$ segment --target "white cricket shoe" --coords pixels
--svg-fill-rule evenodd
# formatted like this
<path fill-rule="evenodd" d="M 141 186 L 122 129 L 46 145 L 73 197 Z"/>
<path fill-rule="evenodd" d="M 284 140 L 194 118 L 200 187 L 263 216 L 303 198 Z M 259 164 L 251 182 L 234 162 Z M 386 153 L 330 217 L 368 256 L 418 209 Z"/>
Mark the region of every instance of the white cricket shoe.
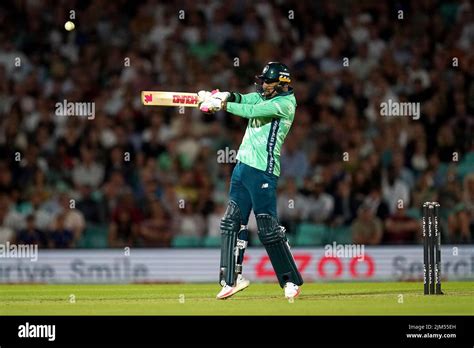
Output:
<path fill-rule="evenodd" d="M 219 299 L 225 299 L 231 296 L 236 292 L 234 287 L 230 286 L 226 284 L 222 287 L 221 291 L 217 294 L 216 298 Z"/>
<path fill-rule="evenodd" d="M 298 286 L 291 282 L 287 282 L 284 287 L 285 296 L 287 299 L 291 299 L 295 298 L 300 294 L 301 290 Z"/>
<path fill-rule="evenodd" d="M 248 280 L 241 275 L 243 274 L 238 274 L 237 280 L 236 283 L 236 287 L 237 291 L 235 292 L 243 290 L 248 287 L 250 283 L 249 280 Z"/>
<path fill-rule="evenodd" d="M 236 293 L 243 290 L 248 287 L 250 282 L 246 279 L 240 274 L 239 274 L 236 281 L 236 285 L 232 287 L 232 286 L 227 285 L 223 286 L 221 290 L 216 297 L 218 299 L 225 299 L 230 297 Z"/>

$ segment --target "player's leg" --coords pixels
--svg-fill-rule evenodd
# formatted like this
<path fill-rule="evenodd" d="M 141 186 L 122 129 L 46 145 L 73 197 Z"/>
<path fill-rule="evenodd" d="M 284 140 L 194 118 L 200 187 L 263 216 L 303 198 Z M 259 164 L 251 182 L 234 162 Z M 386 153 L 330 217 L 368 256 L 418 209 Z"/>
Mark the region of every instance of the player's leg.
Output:
<path fill-rule="evenodd" d="M 277 217 L 276 204 L 276 193 L 278 177 L 274 175 L 247 166 L 243 171 L 244 184 L 250 193 L 254 212 L 256 216 L 259 237 L 267 252 L 278 279 L 280 286 L 285 289 L 285 296 L 293 298 L 299 294 L 299 286 L 303 284 L 303 280 L 298 270 L 290 249 L 289 245 L 285 232 L 285 228 L 279 224 Z"/>
<path fill-rule="evenodd" d="M 247 223 L 252 208 L 250 196 L 241 181 L 241 165 L 239 162 L 234 169 L 231 180 L 228 206 L 224 215 L 221 221 L 221 248 L 220 269 L 219 282 L 223 288 L 216 297 L 221 298 L 225 298 L 232 295 L 239 290 L 234 287 L 237 278 L 236 267 L 238 256 L 237 241 L 242 223 Z"/>
<path fill-rule="evenodd" d="M 278 279 L 280 285 L 285 291 L 285 296 L 288 298 L 293 298 L 299 295 L 300 291 L 299 287 L 304 283 L 301 275 L 299 272 L 291 252 L 289 244 L 285 234 L 285 228 L 279 224 L 277 218 L 269 214 L 264 213 L 262 214 L 257 214 L 256 220 L 257 220 L 258 231 L 259 237 L 267 252 Z"/>
<path fill-rule="evenodd" d="M 242 274 L 242 265 L 243 263 L 245 250 L 248 244 L 249 233 L 246 223 L 245 225 L 241 225 L 241 228 L 238 235 L 237 242 L 237 248 L 238 254 L 236 260 L 236 273 L 238 274 Z"/>
<path fill-rule="evenodd" d="M 242 275 L 243 269 L 243 263 L 245 251 L 248 244 L 249 232 L 247 226 L 248 220 L 248 216 L 244 224 L 242 225 L 237 238 L 237 248 L 236 252 L 238 253 L 236 257 L 236 266 L 235 271 L 237 276 L 235 285 L 239 291 L 244 289 L 249 286 L 249 281 Z"/>
<path fill-rule="evenodd" d="M 251 202 L 251 198 L 249 193 L 242 183 L 240 174 L 241 172 L 240 164 L 238 164 L 239 169 L 236 172 L 234 180 L 231 180 L 231 186 L 229 192 L 230 199 L 237 202 L 240 207 L 241 205 L 241 224 L 236 243 L 236 265 L 235 270 L 237 282 L 242 289 L 248 286 L 248 281 L 242 277 L 244 255 L 248 244 L 249 234 L 248 228 L 247 226 L 252 207 Z M 242 286 L 243 283 L 246 286 Z"/>

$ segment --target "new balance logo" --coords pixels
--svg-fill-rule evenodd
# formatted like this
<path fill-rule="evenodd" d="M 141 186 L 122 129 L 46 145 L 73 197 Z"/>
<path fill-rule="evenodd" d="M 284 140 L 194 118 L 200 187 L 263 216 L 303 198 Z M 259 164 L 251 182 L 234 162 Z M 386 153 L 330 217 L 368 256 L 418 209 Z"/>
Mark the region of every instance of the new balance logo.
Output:
<path fill-rule="evenodd" d="M 265 184 L 262 184 L 261 188 L 264 189 L 264 188 L 268 188 L 269 184 L 268 186 L 268 183 L 263 183 Z"/>

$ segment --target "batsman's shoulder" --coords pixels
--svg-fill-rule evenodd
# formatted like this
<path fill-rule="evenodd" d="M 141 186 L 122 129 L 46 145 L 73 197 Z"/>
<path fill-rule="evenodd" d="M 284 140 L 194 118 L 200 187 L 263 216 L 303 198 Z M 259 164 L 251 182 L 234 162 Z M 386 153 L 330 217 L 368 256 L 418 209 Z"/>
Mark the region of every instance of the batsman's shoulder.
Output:
<path fill-rule="evenodd" d="M 285 95 L 287 96 L 282 96 L 278 98 L 275 98 L 274 103 L 278 103 L 279 107 L 282 111 L 282 114 L 290 116 L 294 115 L 296 108 L 297 104 L 296 103 L 296 99 L 292 96 L 294 95 Z"/>
<path fill-rule="evenodd" d="M 270 99 L 276 101 L 281 102 L 296 102 L 296 99 L 293 93 L 291 94 L 279 95 L 272 99 Z"/>

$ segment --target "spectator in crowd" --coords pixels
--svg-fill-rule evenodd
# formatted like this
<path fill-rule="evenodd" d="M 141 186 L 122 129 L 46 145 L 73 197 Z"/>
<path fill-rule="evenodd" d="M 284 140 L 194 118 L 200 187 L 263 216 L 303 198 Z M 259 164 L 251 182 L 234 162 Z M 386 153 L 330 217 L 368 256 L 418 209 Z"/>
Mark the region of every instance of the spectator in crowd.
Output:
<path fill-rule="evenodd" d="M 133 170 L 130 165 L 131 155 L 130 153 L 125 151 L 119 146 L 114 146 L 110 151 L 110 155 L 107 161 L 107 164 L 105 170 L 105 180 L 108 180 L 113 173 L 119 173 L 123 175 L 121 177 L 131 179 L 132 177 Z"/>
<path fill-rule="evenodd" d="M 163 207 L 172 217 L 180 213 L 179 212 L 181 205 L 182 202 L 178 200 L 174 186 L 171 184 L 165 184 L 164 191 L 162 196 L 160 199 L 161 202 Z"/>
<path fill-rule="evenodd" d="M 448 219 L 448 223 L 449 239 L 451 243 L 470 243 L 471 239 L 470 222 L 470 217 L 465 205 L 462 203 L 458 203 L 450 212 Z"/>
<path fill-rule="evenodd" d="M 7 242 L 12 242 L 15 237 L 15 228 L 21 221 L 21 217 L 17 214 L 11 211 L 10 209 L 8 197 L 6 194 L 1 194 L 0 197 L 0 244 L 3 244 Z"/>
<path fill-rule="evenodd" d="M 86 220 L 83 213 L 79 210 L 75 208 L 76 204 L 74 200 L 66 193 L 61 193 L 58 200 L 59 202 L 59 207 L 56 214 L 64 214 L 64 225 L 66 229 L 73 232 L 74 240 L 74 244 L 78 242 L 81 238 L 85 229 L 86 225 Z"/>
<path fill-rule="evenodd" d="M 53 188 L 48 184 L 47 179 L 45 173 L 41 169 L 37 168 L 32 181 L 30 185 L 27 186 L 25 194 L 32 198 L 37 198 L 38 200 L 35 204 L 40 204 L 45 202 L 50 199 Z"/>
<path fill-rule="evenodd" d="M 135 205 L 135 201 L 132 192 L 127 192 L 120 198 L 120 202 L 112 213 L 111 220 L 112 220 L 109 226 L 109 245 L 113 247 L 117 247 L 134 246 L 139 233 L 139 227 L 143 219 L 142 211 Z"/>
<path fill-rule="evenodd" d="M 50 166 L 48 176 L 53 182 L 65 182 L 69 180 L 71 176 L 71 172 L 74 167 L 74 157 L 68 150 L 68 145 L 64 138 L 58 138 L 56 142 L 56 152 L 49 159 Z"/>
<path fill-rule="evenodd" d="M 389 216 L 389 209 L 388 205 L 384 200 L 381 193 L 381 189 L 380 184 L 376 183 L 371 186 L 370 190 L 364 200 L 364 204 L 370 207 L 371 211 L 375 216 L 383 221 Z"/>
<path fill-rule="evenodd" d="M 143 132 L 141 141 L 142 145 L 142 150 L 144 154 L 148 157 L 152 157 L 156 158 L 164 152 L 166 151 L 166 147 L 163 144 L 173 136 L 170 126 L 163 122 L 163 116 L 158 113 L 151 116 L 150 127 L 146 128 Z"/>
<path fill-rule="evenodd" d="M 100 224 L 105 222 L 105 215 L 104 206 L 101 201 L 101 199 L 93 196 L 94 194 L 92 186 L 87 184 L 80 187 L 80 198 L 77 203 L 77 209 L 82 212 L 86 221 L 91 222 L 95 224 Z"/>
<path fill-rule="evenodd" d="M 29 144 L 26 150 L 23 160 L 19 162 L 19 166 L 18 171 L 16 174 L 16 180 L 21 187 L 28 188 L 29 184 L 34 182 L 36 172 L 39 170 L 46 172 L 48 171 L 48 162 L 44 157 L 39 154 L 38 148 L 36 144 Z"/>
<path fill-rule="evenodd" d="M 102 181 L 104 177 L 104 166 L 95 160 L 94 150 L 85 146 L 81 147 L 81 161 L 76 164 L 73 170 L 72 174 L 72 178 L 76 188 L 87 185 L 94 189 L 98 188 Z"/>
<path fill-rule="evenodd" d="M 413 193 L 413 207 L 418 208 L 422 207 L 424 202 L 433 202 L 438 201 L 438 193 L 434 187 L 434 183 L 433 174 L 431 171 L 425 171 L 420 177 L 417 182 L 415 189 Z"/>
<path fill-rule="evenodd" d="M 339 226 L 342 225 L 350 225 L 354 219 L 356 215 L 357 209 L 359 203 L 354 196 L 351 189 L 351 183 L 350 179 L 344 179 L 338 182 L 336 194 L 334 198 L 334 209 L 332 219 L 333 221 L 333 225 Z"/>
<path fill-rule="evenodd" d="M 22 208 L 24 214 L 28 215 L 30 214 L 34 215 L 36 227 L 45 233 L 49 230 L 53 221 L 53 216 L 44 208 L 43 201 L 43 196 L 39 190 L 34 190 L 30 192 L 28 204 Z"/>
<path fill-rule="evenodd" d="M 330 195 L 324 192 L 324 184 L 323 179 L 321 175 L 318 174 L 313 177 L 310 188 L 310 195 L 306 202 L 305 207 L 303 214 L 303 220 L 315 223 L 324 223 L 328 221 L 332 214 L 334 209 L 334 198 Z"/>
<path fill-rule="evenodd" d="M 469 223 L 471 227 L 472 228 L 474 224 L 474 173 L 469 173 L 471 174 L 466 175 L 464 179 L 463 192 L 463 202 L 469 215 Z"/>
<path fill-rule="evenodd" d="M 131 187 L 126 184 L 124 177 L 120 171 L 112 171 L 108 179 L 102 186 L 100 191 L 102 192 L 103 196 L 104 204 L 106 204 L 104 211 L 105 217 L 109 218 L 112 213 L 119 203 L 120 198 L 126 193 L 132 191 Z"/>
<path fill-rule="evenodd" d="M 109 226 L 108 236 L 109 246 L 117 248 L 130 247 L 135 245 L 135 241 L 138 234 L 139 228 L 139 224 L 133 221 L 132 214 L 131 212 L 125 209 L 118 209 L 113 220 Z"/>
<path fill-rule="evenodd" d="M 277 202 L 277 211 L 280 222 L 286 229 L 289 234 L 295 233 L 297 224 L 301 221 L 302 216 L 306 202 L 304 197 L 298 190 L 296 180 L 292 177 L 288 177 L 283 183 L 281 191 L 278 195 Z"/>
<path fill-rule="evenodd" d="M 432 173 L 432 177 L 434 189 L 437 190 L 442 190 L 443 186 L 445 186 L 447 177 L 446 174 L 446 166 L 440 160 L 438 155 L 436 151 L 430 154 L 429 159 L 429 166 Z"/>
<path fill-rule="evenodd" d="M 448 216 L 448 228 L 450 241 L 453 243 L 470 243 L 472 239 L 474 228 L 474 220 L 473 216 L 474 212 L 474 174 L 472 173 L 464 177 L 462 200 L 453 207 Z"/>
<path fill-rule="evenodd" d="M 396 173 L 394 168 L 391 164 L 387 169 L 387 170 L 383 178 L 382 185 L 382 191 L 384 200 L 388 203 L 390 213 L 393 214 L 398 210 L 401 205 L 406 206 L 410 205 L 410 193 L 408 185 L 406 183 L 396 176 Z"/>
<path fill-rule="evenodd" d="M 369 55 L 367 43 L 364 42 L 359 45 L 357 49 L 357 55 L 351 60 L 350 68 L 355 77 L 361 80 L 365 79 L 369 76 L 371 72 L 377 65 L 377 61 Z"/>
<path fill-rule="evenodd" d="M 192 171 L 185 171 L 181 176 L 178 184 L 175 188 L 176 193 L 179 198 L 184 200 L 193 204 L 197 204 L 199 196 L 199 192 L 195 181 L 195 177 Z"/>
<path fill-rule="evenodd" d="M 146 247 L 170 247 L 173 233 L 173 227 L 171 218 L 162 207 L 159 201 L 156 200 L 151 203 L 151 212 L 150 216 L 142 221 L 139 230 L 139 235 L 142 241 L 142 245 Z"/>
<path fill-rule="evenodd" d="M 24 227 L 25 221 L 23 217 L 12 209 L 12 205 L 7 194 L 0 194 L 0 244 L 3 244 L 7 242 L 12 242 L 15 238 L 16 231 Z"/>
<path fill-rule="evenodd" d="M 47 238 L 44 232 L 43 232 L 36 227 L 34 215 L 28 215 L 26 218 L 26 227 L 20 230 L 16 236 L 15 241 L 16 244 L 32 244 L 37 245 L 42 248 L 47 246 Z"/>
<path fill-rule="evenodd" d="M 385 232 L 383 238 L 383 243 L 394 244 L 409 244 L 421 240 L 421 226 L 419 221 L 406 215 L 406 208 L 399 208 L 386 219 L 385 224 Z"/>
<path fill-rule="evenodd" d="M 220 237 L 220 228 L 221 220 L 227 206 L 225 203 L 220 203 L 215 205 L 214 209 L 207 217 L 207 223 L 206 227 L 207 235 L 213 237 Z"/>
<path fill-rule="evenodd" d="M 192 204 L 188 202 L 184 206 L 180 211 L 181 212 L 176 219 L 177 222 L 176 227 L 176 234 L 182 236 L 191 236 L 200 237 L 204 236 L 206 226 L 205 221 L 201 215 L 197 213 L 195 208 Z"/>
<path fill-rule="evenodd" d="M 8 164 L 3 161 L 0 161 L 0 194 L 6 194 L 10 196 L 11 196 L 15 193 L 13 192 L 18 190 L 18 188 L 13 179 L 12 171 L 8 166 Z"/>
<path fill-rule="evenodd" d="M 289 136 L 287 139 L 283 148 L 283 152 L 281 156 L 281 166 L 282 170 L 281 177 L 284 178 L 292 177 L 298 179 L 296 180 L 300 182 L 308 173 L 309 165 L 306 153 L 302 150 L 298 148 L 298 143 L 297 139 L 293 136 Z"/>
<path fill-rule="evenodd" d="M 376 245 L 381 243 L 383 235 L 383 224 L 381 220 L 375 215 L 371 206 L 367 204 L 362 204 L 359 208 L 357 214 L 357 218 L 353 221 L 351 226 L 353 242 L 357 244 L 368 245 Z"/>
<path fill-rule="evenodd" d="M 203 217 L 207 217 L 214 209 L 214 205 L 215 205 L 213 196 L 213 192 L 212 188 L 208 183 L 207 178 L 201 181 L 201 188 L 199 191 L 199 197 L 196 208 L 197 212 L 201 214 Z"/>
<path fill-rule="evenodd" d="M 65 220 L 66 214 L 62 213 L 57 215 L 55 221 L 52 231 L 50 231 L 49 236 L 49 248 L 63 249 L 70 248 L 74 247 L 74 235 L 73 231 L 65 227 Z"/>
<path fill-rule="evenodd" d="M 403 154 L 399 151 L 397 151 L 393 153 L 392 158 L 393 168 L 397 177 L 398 178 L 406 184 L 411 191 L 414 188 L 415 184 L 415 178 L 412 172 L 405 166 Z"/>

